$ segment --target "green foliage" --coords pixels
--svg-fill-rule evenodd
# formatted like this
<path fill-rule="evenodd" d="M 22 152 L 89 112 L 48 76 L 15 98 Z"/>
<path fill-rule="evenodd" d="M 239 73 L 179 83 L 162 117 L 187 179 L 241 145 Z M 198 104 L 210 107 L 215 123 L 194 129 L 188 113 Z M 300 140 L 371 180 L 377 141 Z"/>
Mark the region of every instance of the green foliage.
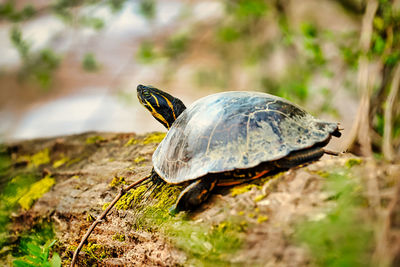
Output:
<path fill-rule="evenodd" d="M 39 267 L 56 267 L 61 266 L 61 260 L 60 256 L 56 253 L 52 253 L 52 257 L 50 258 L 51 247 L 52 248 L 56 242 L 54 239 L 54 232 L 53 227 L 50 223 L 44 222 L 34 226 L 31 230 L 20 234 L 18 247 L 16 247 L 13 253 L 13 256 L 18 258 L 12 262 L 15 267 Z"/>
<path fill-rule="evenodd" d="M 261 17 L 265 15 L 268 9 L 268 7 L 266 1 L 260 0 L 240 0 L 232 3 L 228 3 L 228 7 L 232 13 L 234 13 L 237 18 L 241 19 L 245 19 L 250 17 L 253 18 L 257 18 Z"/>
<path fill-rule="evenodd" d="M 181 33 L 179 34 L 173 35 L 169 40 L 168 39 L 164 48 L 164 55 L 171 59 L 175 59 L 184 53 L 188 46 L 189 40 L 189 36 L 185 33 Z"/>
<path fill-rule="evenodd" d="M 11 29 L 10 33 L 10 37 L 11 41 L 14 46 L 18 51 L 20 55 L 23 60 L 28 60 L 28 56 L 30 48 L 30 44 L 25 40 L 23 38 L 21 30 L 16 26 L 15 26 Z"/>
<path fill-rule="evenodd" d="M 153 20 L 156 14 L 156 2 L 153 0 L 140 0 L 138 9 L 139 13 L 140 14 L 147 19 L 151 20 L 152 18 Z"/>
<path fill-rule="evenodd" d="M 304 38 L 303 44 L 305 49 L 309 54 L 310 58 L 311 58 L 310 63 L 314 64 L 321 65 L 325 63 L 325 59 L 319 44 L 317 37 L 318 37 L 318 33 L 317 29 L 314 24 L 307 23 L 303 23 L 301 26 L 301 30 L 303 34 Z"/>
<path fill-rule="evenodd" d="M 360 186 L 348 170 L 343 169 L 328 175 L 326 182 L 327 183 L 326 190 L 334 195 L 330 200 L 335 202 L 333 208 L 328 211 L 325 217 L 316 221 L 309 221 L 299 224 L 297 230 L 297 239 L 308 246 L 317 264 L 321 266 L 370 266 L 370 251 L 373 237 L 371 225 L 367 224 L 365 219 L 363 219 L 360 208 L 363 202 L 363 198 L 360 194 Z"/>
<path fill-rule="evenodd" d="M 107 3 L 109 6 L 112 12 L 115 13 L 121 10 L 123 7 L 126 1 L 127 0 L 108 0 Z"/>
<path fill-rule="evenodd" d="M 3 19 L 8 20 L 14 22 L 20 22 L 24 20 L 26 20 L 34 16 L 36 12 L 32 5 L 27 5 L 23 7 L 20 11 L 16 10 L 15 4 L 14 1 L 10 0 L 6 2 L 1 4 L 0 5 L 0 19 Z"/>
<path fill-rule="evenodd" d="M 136 54 L 136 59 L 140 62 L 144 64 L 148 64 L 152 63 L 156 60 L 158 56 L 155 50 L 154 44 L 152 42 L 146 41 L 141 43 L 139 48 Z"/>
<path fill-rule="evenodd" d="M 238 40 L 240 36 L 240 32 L 235 27 L 229 26 L 224 26 L 226 27 L 222 27 L 218 30 L 217 35 L 219 39 L 225 42 L 232 42 Z"/>
<path fill-rule="evenodd" d="M 86 16 L 82 16 L 80 19 L 80 23 L 84 26 L 92 28 L 96 30 L 100 30 L 104 28 L 104 22 L 102 19 L 94 17 Z"/>
<path fill-rule="evenodd" d="M 99 64 L 96 59 L 93 53 L 86 53 L 83 58 L 82 65 L 83 69 L 89 72 L 93 72 L 98 70 L 100 68 Z"/>
<path fill-rule="evenodd" d="M 261 81 L 263 89 L 268 92 L 291 100 L 303 102 L 306 100 L 309 94 L 308 88 L 308 84 L 311 74 L 309 69 L 305 65 L 302 69 L 300 66 L 293 66 L 281 80 L 277 82 L 265 76 Z"/>
<path fill-rule="evenodd" d="M 52 81 L 52 76 L 55 70 L 58 68 L 60 60 L 59 56 L 54 53 L 51 49 L 46 48 L 34 53 L 30 53 L 30 43 L 26 40 L 24 40 L 22 33 L 19 27 L 15 26 L 10 30 L 10 38 L 12 43 L 19 53 L 20 56 L 23 63 L 23 66 L 21 72 L 21 78 L 33 78 L 44 88 L 48 88 Z"/>

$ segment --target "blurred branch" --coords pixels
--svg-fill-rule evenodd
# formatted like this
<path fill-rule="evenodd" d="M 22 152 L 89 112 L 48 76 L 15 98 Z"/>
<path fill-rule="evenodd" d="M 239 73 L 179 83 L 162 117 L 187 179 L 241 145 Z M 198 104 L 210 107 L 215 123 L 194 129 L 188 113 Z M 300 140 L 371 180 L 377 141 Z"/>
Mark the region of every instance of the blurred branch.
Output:
<path fill-rule="evenodd" d="M 349 135 L 350 135 L 348 143 L 346 147 L 351 148 L 357 141 L 360 145 L 361 154 L 365 156 L 372 156 L 370 129 L 369 115 L 371 93 L 377 73 L 370 70 L 371 64 L 367 56 L 371 43 L 373 28 L 373 21 L 378 8 L 378 1 L 374 0 L 368 0 L 367 2 L 366 11 L 362 21 L 362 24 L 360 40 L 360 46 L 362 53 L 359 59 L 358 82 L 358 86 L 361 98 L 355 121 Z"/>
<path fill-rule="evenodd" d="M 386 105 L 384 113 L 384 125 L 383 148 L 383 154 L 385 158 L 391 162 L 394 158 L 394 153 L 392 143 L 392 115 L 394 103 L 400 86 L 400 63 L 398 63 L 395 69 L 392 82 L 390 88 L 389 94 L 386 101 Z"/>

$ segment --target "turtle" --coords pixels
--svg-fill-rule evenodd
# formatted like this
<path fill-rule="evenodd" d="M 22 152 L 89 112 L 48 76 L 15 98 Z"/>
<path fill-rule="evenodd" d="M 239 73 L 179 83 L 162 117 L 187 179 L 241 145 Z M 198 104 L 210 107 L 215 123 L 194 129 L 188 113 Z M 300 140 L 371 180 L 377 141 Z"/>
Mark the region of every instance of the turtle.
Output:
<path fill-rule="evenodd" d="M 168 131 L 164 139 L 160 142 L 152 156 L 153 169 L 151 175 L 152 179 L 159 179 L 168 184 L 188 184 L 180 194 L 170 212 L 175 213 L 181 211 L 191 211 L 206 201 L 213 189 L 220 186 L 232 186 L 267 176 L 278 171 L 285 170 L 318 160 L 322 156 L 330 151 L 324 149 L 332 137 L 341 137 L 339 123 L 327 122 L 315 118 L 300 107 L 283 98 L 262 92 L 238 91 L 232 91 L 222 92 L 206 96 L 196 101 L 187 108 L 181 100 L 152 86 L 137 85 L 137 96 L 139 101 L 152 115 L 159 122 L 166 127 Z"/>

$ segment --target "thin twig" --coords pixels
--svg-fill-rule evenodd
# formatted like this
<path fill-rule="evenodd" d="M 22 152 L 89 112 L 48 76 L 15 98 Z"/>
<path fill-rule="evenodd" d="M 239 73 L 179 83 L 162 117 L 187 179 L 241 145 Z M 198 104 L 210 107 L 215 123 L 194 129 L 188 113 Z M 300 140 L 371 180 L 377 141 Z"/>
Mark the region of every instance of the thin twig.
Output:
<path fill-rule="evenodd" d="M 99 223 L 101 223 L 108 213 L 120 198 L 127 192 L 151 177 L 152 174 L 149 175 L 133 183 L 125 188 L 121 188 L 120 192 L 118 194 L 113 200 L 107 208 L 93 223 L 88 230 L 82 239 L 79 245 L 75 251 L 71 262 L 71 267 L 75 266 L 77 259 L 79 253 L 82 248 L 92 232 Z"/>
<path fill-rule="evenodd" d="M 400 85 L 400 64 L 397 64 L 396 68 L 395 68 L 389 94 L 387 98 L 386 103 L 384 114 L 384 124 L 383 149 L 383 154 L 385 158 L 391 162 L 394 158 L 394 153 L 392 143 L 392 113 L 394 104 Z"/>

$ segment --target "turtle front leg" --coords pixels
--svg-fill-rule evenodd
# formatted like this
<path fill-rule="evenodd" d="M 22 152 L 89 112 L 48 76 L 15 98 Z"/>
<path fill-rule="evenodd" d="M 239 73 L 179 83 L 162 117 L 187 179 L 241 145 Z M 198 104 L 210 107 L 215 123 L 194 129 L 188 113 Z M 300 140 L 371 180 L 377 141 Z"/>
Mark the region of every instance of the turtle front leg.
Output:
<path fill-rule="evenodd" d="M 217 183 L 218 179 L 198 179 L 192 183 L 188 186 L 182 191 L 173 207 L 170 210 L 171 213 L 174 214 L 178 213 L 180 211 L 189 210 L 193 209 L 201 204 L 206 200 Z"/>

